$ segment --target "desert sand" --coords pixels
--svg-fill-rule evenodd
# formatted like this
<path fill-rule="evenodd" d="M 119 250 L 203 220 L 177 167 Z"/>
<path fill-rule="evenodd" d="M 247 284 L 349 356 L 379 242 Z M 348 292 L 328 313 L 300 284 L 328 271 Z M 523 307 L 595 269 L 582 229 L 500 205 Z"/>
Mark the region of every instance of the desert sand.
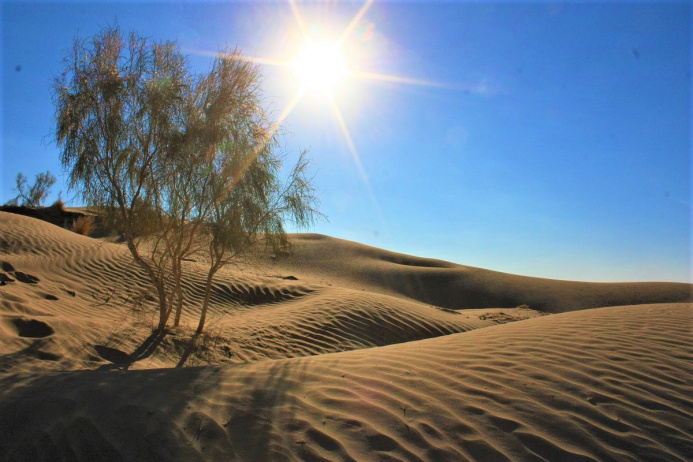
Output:
<path fill-rule="evenodd" d="M 0 461 L 69 460 L 211 460 L 500 461 L 504 460 L 587 461 L 693 461 L 693 285 L 678 283 L 585 283 L 525 277 L 405 255 L 316 234 L 292 234 L 293 254 L 261 256 L 222 270 L 218 275 L 206 332 L 191 349 L 189 340 L 197 320 L 204 276 L 202 261 L 186 261 L 185 288 L 191 301 L 182 319 L 185 327 L 157 337 L 152 336 L 154 301 L 146 295 L 147 284 L 123 245 L 79 235 L 36 218 L 0 212 Z"/>

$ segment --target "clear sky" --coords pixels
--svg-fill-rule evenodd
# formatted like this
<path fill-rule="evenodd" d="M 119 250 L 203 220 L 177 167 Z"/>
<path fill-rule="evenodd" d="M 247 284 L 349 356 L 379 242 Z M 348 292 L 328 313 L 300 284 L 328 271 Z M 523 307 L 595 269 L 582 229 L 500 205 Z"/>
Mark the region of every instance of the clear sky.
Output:
<path fill-rule="evenodd" d="M 305 46 L 305 34 L 312 40 L 336 41 L 358 13 L 363 13 L 343 42 L 342 51 L 350 74 L 327 95 L 309 91 L 297 102 L 284 121 L 289 163 L 301 149 L 309 148 L 326 221 L 312 231 L 401 252 L 523 275 L 593 281 L 691 281 L 691 7 L 688 2 L 648 3 L 620 2 L 562 3 L 530 2 L 374 2 L 364 9 L 364 2 L 297 3 L 295 12 L 288 2 L 16 2 L 2 1 L 2 107 L 0 203 L 13 197 L 14 178 L 19 170 L 29 177 L 48 169 L 58 177 L 50 203 L 61 189 L 65 201 L 75 196 L 65 186 L 56 146 L 51 141 L 53 109 L 50 91 L 51 79 L 60 72 L 60 61 L 76 35 L 86 38 L 112 22 L 155 39 L 175 39 L 200 72 L 209 68 L 211 54 L 228 43 L 261 62 L 268 107 L 279 118 L 303 86 L 292 68 L 275 64 L 291 61 Z"/>

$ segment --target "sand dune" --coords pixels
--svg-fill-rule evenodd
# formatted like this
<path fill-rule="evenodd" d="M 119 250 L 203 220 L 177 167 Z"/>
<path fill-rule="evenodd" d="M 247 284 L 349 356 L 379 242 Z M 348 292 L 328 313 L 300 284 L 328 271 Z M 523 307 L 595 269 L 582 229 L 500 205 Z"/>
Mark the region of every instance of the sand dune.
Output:
<path fill-rule="evenodd" d="M 305 234 L 292 236 L 293 255 L 269 256 L 222 271 L 215 285 L 208 332 L 191 351 L 189 347 L 190 329 L 181 329 L 160 337 L 151 337 L 153 301 L 146 295 L 147 284 L 121 245 L 84 237 L 35 219 L 0 211 L 0 460 L 691 460 L 693 456 L 693 412 L 691 378 L 693 308 L 690 284 L 658 283 L 597 284 L 529 278 L 399 254 L 324 236 Z M 182 324 L 195 326 L 204 275 L 201 261 L 186 265 L 185 289 L 191 301 Z"/>
<path fill-rule="evenodd" d="M 2 380 L 0 419 L 2 456 L 7 460 L 48 460 L 54 458 L 101 459 L 194 460 L 595 460 L 689 460 L 693 450 L 693 408 L 690 402 L 690 340 L 691 306 L 671 304 L 609 308 L 561 314 L 427 340 L 367 350 L 234 366 L 135 371 L 89 371 L 12 377 Z"/>
<path fill-rule="evenodd" d="M 460 265 L 438 260 L 421 258 L 392 252 L 330 237 L 312 234 L 298 234 L 293 239 L 295 255 L 279 261 L 278 265 L 289 271 L 302 271 L 326 281 L 333 279 L 341 286 L 347 286 L 405 297 L 418 301 L 452 309 L 491 307 L 512 307 L 524 304 L 546 312 L 558 312 L 606 306 L 687 301 L 691 299 L 691 285 L 676 283 L 593 283 L 553 280 L 521 276 Z"/>
<path fill-rule="evenodd" d="M 214 287 L 210 317 L 208 346 L 189 359 L 189 364 L 228 362 L 235 363 L 328 353 L 418 340 L 541 315 L 538 311 L 525 308 L 496 309 L 456 313 L 383 291 L 365 291 L 345 277 L 330 279 L 335 283 L 323 281 L 319 264 L 309 272 L 302 270 L 289 257 L 274 263 L 269 259 L 251 268 L 246 265 L 221 272 Z M 7 284 L 0 293 L 4 325 L 35 321 L 54 329 L 55 333 L 40 340 L 17 333 L 8 337 L 0 368 L 6 372 L 32 370 L 36 367 L 55 370 L 93 368 L 135 351 L 150 334 L 154 304 L 143 295 L 147 287 L 145 278 L 133 264 L 124 246 L 84 237 L 41 221 L 2 212 L 4 233 L 3 276 L 14 281 Z M 175 366 L 185 350 L 189 332 L 166 337 L 157 353 L 132 366 L 138 368 Z M 192 303 L 189 311 L 184 312 L 183 323 L 193 327 L 198 316 L 204 281 L 204 266 L 195 262 L 187 262 L 185 287 Z M 20 274 L 36 279 L 30 283 L 21 283 Z M 48 353 L 55 359 L 49 365 L 44 358 Z"/>

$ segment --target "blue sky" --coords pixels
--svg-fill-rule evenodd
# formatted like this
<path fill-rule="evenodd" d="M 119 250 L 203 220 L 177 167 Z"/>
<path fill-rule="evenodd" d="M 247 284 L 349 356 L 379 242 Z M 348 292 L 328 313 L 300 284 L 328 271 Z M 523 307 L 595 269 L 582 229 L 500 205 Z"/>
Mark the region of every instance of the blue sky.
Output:
<path fill-rule="evenodd" d="M 392 250 L 506 272 L 551 278 L 599 281 L 691 281 L 691 7 L 687 2 L 493 3 L 376 1 L 368 8 L 345 41 L 343 49 L 350 69 L 425 81 L 428 85 L 387 81 L 351 76 L 334 89 L 334 99 L 355 147 L 358 164 L 333 109 L 322 95 L 306 94 L 285 119 L 287 163 L 302 149 L 310 149 L 326 222 L 317 224 L 313 231 Z M 199 71 L 207 70 L 212 53 L 227 43 L 256 58 L 289 61 L 303 45 L 303 33 L 288 2 L 178 2 L 174 3 L 118 2 L 2 2 L 2 108 L 0 202 L 12 198 L 15 174 L 20 171 L 30 177 L 47 169 L 59 176 L 50 203 L 61 189 L 65 200 L 70 198 L 58 160 L 58 148 L 51 142 L 52 106 L 49 86 L 75 36 L 88 37 L 116 19 L 121 28 L 157 39 L 175 39 Z M 310 36 L 334 41 L 363 6 L 362 2 L 296 4 Z M 277 117 L 301 88 L 291 68 L 262 64 L 267 105 Z"/>

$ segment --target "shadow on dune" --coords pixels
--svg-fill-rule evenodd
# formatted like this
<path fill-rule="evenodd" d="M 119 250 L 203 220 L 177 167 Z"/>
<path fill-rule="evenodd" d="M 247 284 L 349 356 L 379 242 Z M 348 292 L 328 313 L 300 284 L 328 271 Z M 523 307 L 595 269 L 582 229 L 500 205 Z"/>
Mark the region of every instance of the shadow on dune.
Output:
<path fill-rule="evenodd" d="M 252 284 L 236 283 L 228 281 L 218 281 L 212 287 L 212 292 L 211 299 L 216 302 L 227 303 L 231 303 L 241 305 L 258 305 L 276 303 L 293 300 L 301 297 L 313 291 L 305 287 L 294 287 L 272 288 L 262 284 Z M 202 292 L 201 287 L 197 291 Z"/>
<path fill-rule="evenodd" d="M 153 332 L 150 336 L 145 339 L 141 345 L 137 347 L 133 353 L 129 354 L 115 348 L 102 345 L 93 345 L 100 357 L 111 363 L 102 366 L 98 369 L 108 370 L 119 369 L 128 369 L 133 363 L 150 357 L 156 350 L 168 333 L 167 332 Z"/>
<path fill-rule="evenodd" d="M 56 362 L 63 358 L 59 352 L 54 352 L 43 338 L 38 338 L 26 347 L 12 353 L 5 354 L 0 356 L 0 372 L 5 372 L 10 370 L 17 365 L 26 362 L 28 358 L 44 361 Z"/>
<path fill-rule="evenodd" d="M 59 460 L 189 460 L 282 460 L 287 457 L 283 446 L 280 422 L 292 421 L 295 408 L 292 392 L 301 382 L 300 363 L 290 368 L 286 362 L 273 362 L 253 369 L 208 367 L 131 371 L 107 370 L 84 371 L 25 377 L 19 386 L 14 380 L 4 383 L 0 396 L 0 460 L 24 461 Z M 281 418 L 275 415 L 275 410 L 280 410 Z"/>
<path fill-rule="evenodd" d="M 25 381 L 25 386 L 3 394 L 0 407 L 0 460 L 34 461 L 38 460 L 177 460 L 179 455 L 184 460 L 201 460 L 199 453 L 187 447 L 187 435 L 172 421 L 172 417 L 181 414 L 187 403 L 179 394 L 188 390 L 200 371 L 191 369 L 171 380 L 164 371 L 86 371 L 38 377 Z M 176 384 L 175 390 L 168 389 L 171 384 Z"/>
<path fill-rule="evenodd" d="M 227 431 L 232 445 L 236 450 L 240 460 L 282 460 L 286 458 L 286 451 L 280 443 L 285 436 L 282 423 L 287 421 L 297 423 L 294 418 L 298 408 L 292 392 L 299 389 L 304 377 L 306 363 L 298 362 L 292 364 L 285 361 L 268 362 L 263 373 L 244 374 L 240 377 L 243 390 L 246 390 L 245 397 L 241 399 L 240 406 L 223 425 Z"/>
<path fill-rule="evenodd" d="M 299 272 L 323 280 L 334 279 L 335 285 L 404 297 L 435 306 L 454 310 L 480 308 L 508 308 L 526 305 L 544 312 L 555 313 L 600 307 L 660 303 L 693 302 L 693 285 L 685 283 L 651 282 L 600 283 L 557 280 L 516 275 L 456 264 L 445 261 L 402 254 L 333 237 L 311 234 L 292 234 L 291 239 L 294 250 L 292 254 L 272 262 L 276 270 Z"/>
<path fill-rule="evenodd" d="M 513 275 L 480 269 L 451 269 L 398 266 L 389 271 L 373 271 L 367 275 L 369 281 L 412 299 L 444 308 L 458 309 L 502 307 L 507 308 L 525 304 L 534 309 L 553 313 L 600 307 L 657 303 L 693 302 L 693 290 L 690 284 L 679 283 L 645 282 L 621 283 L 598 283 L 554 280 Z"/>

